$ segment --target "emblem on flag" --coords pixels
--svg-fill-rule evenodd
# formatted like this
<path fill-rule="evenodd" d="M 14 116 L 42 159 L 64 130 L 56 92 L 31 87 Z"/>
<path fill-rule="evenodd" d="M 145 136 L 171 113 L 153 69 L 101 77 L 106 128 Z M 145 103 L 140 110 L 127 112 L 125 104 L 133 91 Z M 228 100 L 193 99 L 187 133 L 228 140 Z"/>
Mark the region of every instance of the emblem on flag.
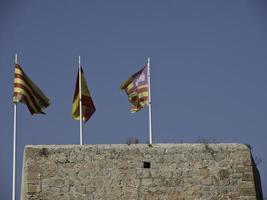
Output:
<path fill-rule="evenodd" d="M 136 73 L 134 74 L 120 86 L 121 90 L 125 90 L 126 94 L 128 95 L 128 99 L 131 103 L 131 113 L 133 113 L 137 112 L 149 104 L 148 82 L 148 68 L 146 64 L 143 68 Z"/>

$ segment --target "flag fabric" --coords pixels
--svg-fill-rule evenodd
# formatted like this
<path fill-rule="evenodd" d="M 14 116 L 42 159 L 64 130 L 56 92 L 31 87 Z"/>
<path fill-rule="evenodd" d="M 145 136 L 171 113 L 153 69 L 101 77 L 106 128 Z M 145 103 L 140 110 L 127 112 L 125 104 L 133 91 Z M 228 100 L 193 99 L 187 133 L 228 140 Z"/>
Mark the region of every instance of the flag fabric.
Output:
<path fill-rule="evenodd" d="M 96 110 L 90 94 L 88 89 L 84 75 L 82 68 L 81 69 L 81 86 L 82 100 L 81 98 L 82 104 L 82 109 L 83 121 L 88 121 L 89 119 L 95 111 Z M 72 112 L 72 118 L 75 120 L 80 120 L 80 106 L 79 99 L 80 101 L 79 88 L 79 70 L 78 72 L 75 90 L 73 99 Z"/>
<path fill-rule="evenodd" d="M 128 99 L 131 103 L 131 113 L 133 113 L 137 112 L 143 108 L 143 107 L 148 106 L 149 102 L 148 82 L 148 67 L 146 64 L 143 68 L 136 73 L 134 74 L 120 86 L 120 89 L 125 91 L 128 96 Z"/>
<path fill-rule="evenodd" d="M 50 101 L 48 97 L 46 97 L 44 93 L 39 89 L 25 73 L 19 64 L 15 64 L 14 86 L 14 90 L 13 101 L 14 103 L 18 103 L 18 102 L 26 104 L 28 108 L 32 115 L 35 114 L 45 114 L 42 109 L 44 109 L 50 105 Z"/>

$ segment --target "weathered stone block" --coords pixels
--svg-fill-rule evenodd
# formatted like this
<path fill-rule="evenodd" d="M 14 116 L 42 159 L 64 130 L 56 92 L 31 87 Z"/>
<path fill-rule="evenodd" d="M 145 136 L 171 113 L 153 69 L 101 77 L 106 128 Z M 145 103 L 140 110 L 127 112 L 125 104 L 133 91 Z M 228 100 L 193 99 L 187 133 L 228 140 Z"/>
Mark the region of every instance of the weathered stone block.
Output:
<path fill-rule="evenodd" d="M 255 189 L 250 150 L 244 145 L 238 144 L 155 144 L 151 147 L 144 144 L 136 145 L 51 145 L 29 146 L 25 146 L 21 200 L 53 200 L 88 200 L 116 200 L 120 199 L 135 200 L 188 200 L 203 199 L 207 200 L 230 199 L 256 200 L 256 191 Z"/>
<path fill-rule="evenodd" d="M 240 196 L 255 196 L 256 195 L 255 190 L 255 188 L 241 188 L 239 189 L 240 193 Z"/>

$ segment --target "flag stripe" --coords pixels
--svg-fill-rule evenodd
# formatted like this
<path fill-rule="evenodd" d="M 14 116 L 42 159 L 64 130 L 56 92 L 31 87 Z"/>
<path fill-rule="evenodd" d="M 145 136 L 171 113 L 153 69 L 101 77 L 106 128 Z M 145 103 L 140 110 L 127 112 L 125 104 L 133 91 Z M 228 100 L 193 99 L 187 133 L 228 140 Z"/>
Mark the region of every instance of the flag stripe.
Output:
<path fill-rule="evenodd" d="M 93 104 L 92 100 L 93 99 L 89 96 L 82 95 L 82 98 L 83 106 L 91 107 L 89 106 L 93 105 L 92 102 Z"/>
<path fill-rule="evenodd" d="M 90 97 L 90 102 L 92 102 L 87 104 L 89 105 L 90 103 L 90 106 L 84 106 L 83 104 L 83 119 L 85 122 L 88 121 L 91 116 L 95 111 L 96 110 L 92 100 Z M 75 110 L 72 114 L 73 119 L 78 120 L 80 120 L 79 107 L 79 105 L 77 105 Z"/>
<path fill-rule="evenodd" d="M 23 81 L 22 84 L 27 85 L 36 97 L 38 99 L 44 104 L 44 107 L 48 107 L 50 104 L 49 102 L 40 89 L 34 85 L 33 84 L 32 82 L 24 72 L 20 66 L 19 65 L 15 65 L 15 79 L 19 79 Z"/>
<path fill-rule="evenodd" d="M 147 65 L 144 66 L 146 67 L 144 67 L 136 73 L 134 74 L 127 80 L 122 84 L 120 88 L 125 91 L 128 96 L 128 99 L 131 103 L 131 113 L 136 112 L 143 108 L 145 106 L 149 104 L 149 99 L 148 84 L 147 69 Z"/>
<path fill-rule="evenodd" d="M 23 84 L 28 86 L 39 101 L 44 104 L 45 107 L 49 106 L 50 104 L 48 99 L 42 92 L 28 77 L 24 72 L 20 66 L 16 66 L 18 67 L 15 70 L 15 79 L 21 79 L 22 83 Z"/>
<path fill-rule="evenodd" d="M 17 96 L 21 96 L 20 98 L 21 100 L 19 102 L 25 103 L 27 107 L 31 113 L 31 114 L 38 113 L 37 109 L 33 106 L 32 105 L 31 101 L 29 101 L 28 97 L 24 94 L 23 93 L 14 91 L 14 97 L 16 98 Z"/>
<path fill-rule="evenodd" d="M 28 91 L 32 91 L 31 92 L 37 99 L 43 103 L 45 107 L 49 106 L 49 104 L 46 99 L 45 99 L 40 95 L 39 94 L 37 91 L 32 88 L 31 84 L 29 84 L 27 80 L 23 75 L 19 74 L 15 74 L 15 78 L 14 82 L 18 82 L 22 84 L 26 87 L 27 87 Z"/>
<path fill-rule="evenodd" d="M 43 113 L 42 109 L 47 107 L 51 104 L 49 100 L 43 93 L 31 80 L 24 72 L 21 67 L 17 64 L 15 65 L 14 84 L 14 89 L 13 102 L 18 103 L 16 102 L 20 102 L 26 104 L 31 114 L 40 113 L 45 114 Z"/>
<path fill-rule="evenodd" d="M 32 93 L 30 92 L 32 91 L 28 91 L 27 87 L 24 87 L 26 86 L 21 84 L 15 83 L 14 84 L 14 91 L 17 93 L 23 94 L 26 98 L 27 96 L 28 101 L 31 105 L 31 106 L 35 108 L 34 110 L 39 111 L 41 110 L 41 108 L 36 101 L 36 97 L 34 97 Z"/>
<path fill-rule="evenodd" d="M 86 120 L 86 122 L 95 111 L 95 107 L 94 105 L 91 97 L 87 97 L 86 95 L 86 102 L 84 99 L 83 110 L 83 120 Z M 84 97 L 83 95 L 82 98 Z"/>
<path fill-rule="evenodd" d="M 81 77 L 82 81 L 81 79 L 82 83 L 82 95 L 84 95 L 91 96 L 87 86 L 87 83 L 86 83 L 82 67 L 81 70 Z M 79 97 L 79 84 L 76 84 L 79 83 L 79 74 L 78 72 L 76 83 L 75 90 L 74 94 L 74 98 L 76 98 L 77 94 Z"/>
<path fill-rule="evenodd" d="M 148 91 L 148 87 L 147 85 L 140 87 L 139 87 L 135 89 L 133 88 L 130 90 L 125 91 L 129 94 L 133 93 L 134 92 L 138 91 L 138 93 L 144 92 Z"/>
<path fill-rule="evenodd" d="M 82 103 L 82 109 L 83 119 L 85 122 L 89 120 L 89 119 L 95 111 L 96 110 L 92 99 L 89 92 L 84 75 L 82 68 L 81 69 L 81 79 L 82 85 L 81 83 L 82 88 L 81 89 L 82 95 L 81 99 Z M 73 100 L 72 111 L 72 118 L 76 120 L 80 120 L 80 105 L 79 101 L 80 97 L 79 92 L 79 71 L 78 71 L 75 88 Z"/>

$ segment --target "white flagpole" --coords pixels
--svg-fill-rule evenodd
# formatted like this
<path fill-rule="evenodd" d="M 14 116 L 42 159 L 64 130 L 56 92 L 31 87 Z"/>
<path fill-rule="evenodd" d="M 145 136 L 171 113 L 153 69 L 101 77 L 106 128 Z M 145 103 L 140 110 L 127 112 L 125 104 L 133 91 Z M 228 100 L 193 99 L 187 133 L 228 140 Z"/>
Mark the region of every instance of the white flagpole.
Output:
<path fill-rule="evenodd" d="M 14 102 L 14 121 L 13 138 L 13 167 L 12 184 L 12 200 L 15 200 L 16 198 L 16 136 L 17 120 L 17 104 L 18 103 Z M 15 64 L 18 64 L 18 56 L 19 55 L 15 54 Z"/>
<path fill-rule="evenodd" d="M 79 56 L 79 100 L 80 116 L 80 145 L 83 145 L 83 122 L 82 107 L 82 97 L 81 82 L 81 56 Z"/>
<path fill-rule="evenodd" d="M 150 78 L 151 80 L 150 69 L 150 59 L 148 56 L 148 63 L 147 61 L 148 71 L 148 84 L 149 88 L 148 86 L 149 92 L 149 145 L 152 145 L 152 112 L 151 108 L 152 104 L 151 99 L 151 83 Z"/>

